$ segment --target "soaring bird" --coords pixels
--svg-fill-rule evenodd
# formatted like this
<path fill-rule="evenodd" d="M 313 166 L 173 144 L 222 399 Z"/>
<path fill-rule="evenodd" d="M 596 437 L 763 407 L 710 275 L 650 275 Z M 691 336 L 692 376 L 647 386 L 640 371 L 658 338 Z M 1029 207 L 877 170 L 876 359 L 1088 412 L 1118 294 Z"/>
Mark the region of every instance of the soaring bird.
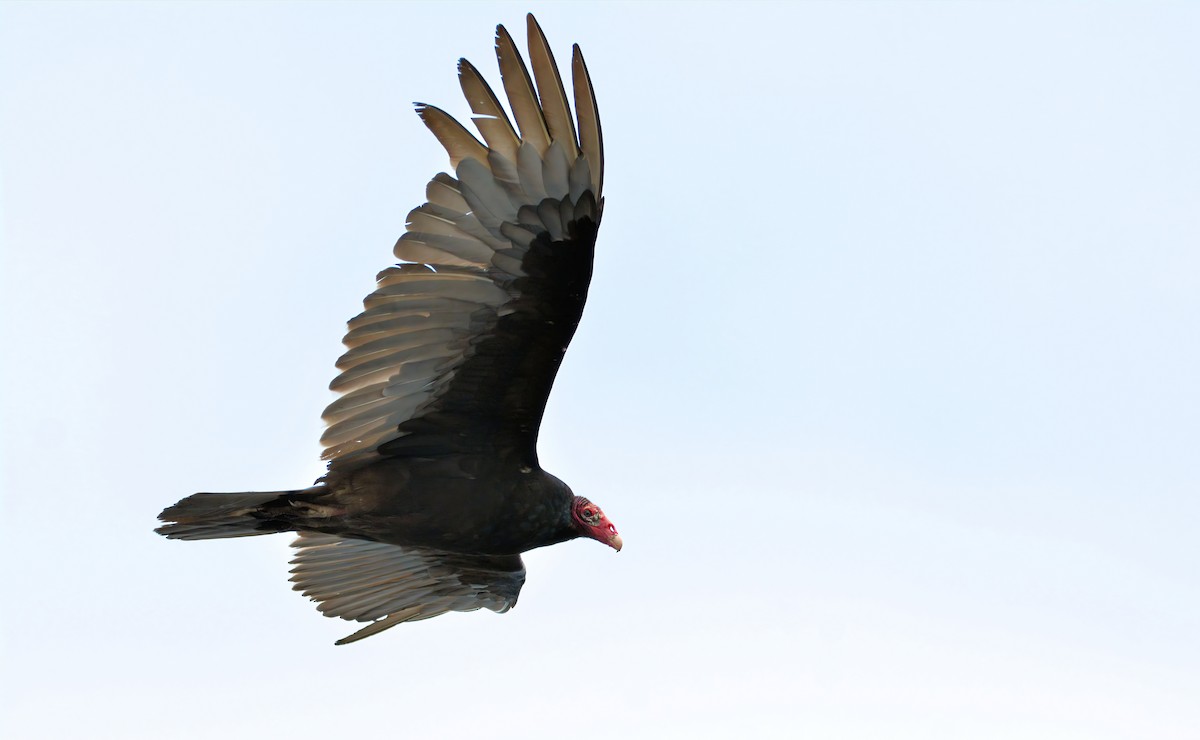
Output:
<path fill-rule="evenodd" d="M 601 128 L 591 81 L 578 44 L 571 60 L 574 118 L 553 55 L 535 18 L 526 17 L 532 78 L 508 31 L 497 26 L 496 49 L 504 89 L 516 126 L 478 70 L 463 58 L 458 65 L 460 83 L 483 141 L 437 107 L 417 103 L 417 112 L 448 153 L 454 174 L 437 173 L 426 187 L 427 202 L 410 212 L 393 254 L 402 262 L 381 272 L 362 312 L 350 321 L 332 390 L 340 395 L 324 411 L 323 457 L 328 469 L 311 487 L 289 491 L 194 494 L 163 510 L 157 532 L 174 539 L 195 540 L 297 531 L 291 582 L 327 616 L 369 623 L 336 644 L 353 642 L 403 622 L 485 607 L 502 613 L 514 605 L 526 577 L 520 553 L 584 536 L 621 550 L 622 538 L 601 509 L 540 467 L 536 448 L 540 424 L 552 384 L 581 316 L 592 273 L 594 246 L 603 208 L 603 152 Z"/>

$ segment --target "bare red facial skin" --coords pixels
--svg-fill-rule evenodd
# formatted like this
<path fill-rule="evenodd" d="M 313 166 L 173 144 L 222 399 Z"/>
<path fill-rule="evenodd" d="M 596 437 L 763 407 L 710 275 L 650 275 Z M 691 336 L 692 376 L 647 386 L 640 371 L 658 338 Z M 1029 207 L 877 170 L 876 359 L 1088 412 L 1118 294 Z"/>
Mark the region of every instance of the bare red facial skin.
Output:
<path fill-rule="evenodd" d="M 576 496 L 572 510 L 572 516 L 573 522 L 583 535 L 604 543 L 619 552 L 623 546 L 623 542 L 616 529 L 599 507 L 582 497 Z"/>

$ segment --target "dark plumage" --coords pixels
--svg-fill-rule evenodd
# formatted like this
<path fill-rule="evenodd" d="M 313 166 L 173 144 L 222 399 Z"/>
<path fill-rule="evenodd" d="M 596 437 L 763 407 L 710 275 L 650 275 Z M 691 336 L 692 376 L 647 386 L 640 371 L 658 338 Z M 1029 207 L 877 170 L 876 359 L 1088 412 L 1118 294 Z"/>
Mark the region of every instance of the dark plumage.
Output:
<path fill-rule="evenodd" d="M 297 531 L 292 582 L 327 615 L 371 623 L 339 643 L 354 641 L 402 622 L 484 607 L 502 612 L 514 605 L 526 574 L 519 553 L 585 535 L 620 550 L 621 539 L 601 510 L 539 467 L 536 449 L 538 431 L 552 383 L 581 316 L 591 278 L 594 243 L 602 212 L 603 147 L 594 95 L 579 47 L 573 48 L 572 73 L 578 135 L 553 57 L 534 18 L 527 16 L 533 79 L 503 26 L 497 28 L 497 52 L 506 94 L 519 128 L 514 128 L 493 92 L 471 64 L 460 61 L 460 81 L 486 145 L 441 110 L 418 104 L 418 113 L 449 153 L 456 177 L 440 173 L 428 184 L 427 202 L 409 214 L 407 229 L 393 251 L 405 263 L 383 270 L 360 315 L 351 320 L 333 389 L 341 394 L 324 412 L 326 474 L 308 489 L 262 493 L 197 493 L 162 511 L 159 533 L 177 539 L 209 539 Z"/>

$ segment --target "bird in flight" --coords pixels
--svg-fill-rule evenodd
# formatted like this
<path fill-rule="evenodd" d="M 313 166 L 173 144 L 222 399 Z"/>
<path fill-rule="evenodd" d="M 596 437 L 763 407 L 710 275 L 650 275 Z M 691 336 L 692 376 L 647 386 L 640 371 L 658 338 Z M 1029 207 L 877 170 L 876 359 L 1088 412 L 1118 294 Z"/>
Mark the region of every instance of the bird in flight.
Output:
<path fill-rule="evenodd" d="M 531 75 L 507 30 L 497 27 L 496 50 L 505 94 L 516 126 L 480 73 L 465 59 L 459 61 L 459 79 L 483 142 L 441 109 L 418 103 L 416 112 L 448 152 L 454 175 L 436 174 L 426 187 L 427 202 L 411 211 L 393 254 L 402 262 L 382 271 L 360 314 L 350 321 L 332 390 L 340 396 L 325 409 L 322 443 L 328 470 L 312 487 L 289 491 L 194 494 L 163 510 L 157 532 L 173 539 L 197 540 L 297 531 L 291 582 L 326 615 L 368 624 L 337 643 L 353 642 L 404 622 L 484 607 L 502 613 L 514 605 L 526 577 L 520 553 L 584 536 L 621 550 L 622 538 L 601 509 L 540 467 L 535 446 L 551 385 L 581 316 L 592 273 L 594 246 L 603 208 L 603 145 L 596 101 L 582 53 L 576 44 L 571 61 L 574 115 L 552 54 L 537 21 L 529 14 L 527 24 Z"/>

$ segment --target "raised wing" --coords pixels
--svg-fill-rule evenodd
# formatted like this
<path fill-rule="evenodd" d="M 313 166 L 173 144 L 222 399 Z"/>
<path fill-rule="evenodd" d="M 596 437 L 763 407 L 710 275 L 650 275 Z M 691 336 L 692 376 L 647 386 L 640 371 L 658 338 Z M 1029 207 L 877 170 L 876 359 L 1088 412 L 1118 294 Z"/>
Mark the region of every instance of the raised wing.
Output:
<path fill-rule="evenodd" d="M 456 175 L 438 174 L 427 186 L 428 202 L 409 213 L 407 229 L 393 251 L 405 263 L 381 272 L 377 290 L 365 299 L 365 311 L 351 321 L 333 390 L 342 395 L 325 410 L 324 456 L 333 471 L 368 463 L 380 457 L 507 450 L 536 465 L 536 434 L 555 374 L 580 318 L 591 276 L 593 249 L 602 209 L 603 150 L 600 123 L 590 80 L 578 45 L 573 50 L 572 72 L 578 135 L 558 70 L 539 26 L 531 15 L 527 17 L 533 79 L 503 25 L 497 28 L 497 52 L 505 91 L 517 123 L 516 130 L 492 90 L 468 61 L 459 61 L 460 81 L 485 144 L 440 109 L 418 104 L 418 113 L 449 153 Z"/>
<path fill-rule="evenodd" d="M 404 622 L 430 618 L 451 611 L 473 611 L 482 608 L 504 613 L 515 604 L 525 578 L 525 569 L 519 556 L 471 556 L 399 546 L 303 531 L 293 543 L 299 552 L 291 562 L 294 588 L 318 603 L 319 610 L 327 616 L 371 624 L 338 641 L 339 645 L 359 640 Z"/>

